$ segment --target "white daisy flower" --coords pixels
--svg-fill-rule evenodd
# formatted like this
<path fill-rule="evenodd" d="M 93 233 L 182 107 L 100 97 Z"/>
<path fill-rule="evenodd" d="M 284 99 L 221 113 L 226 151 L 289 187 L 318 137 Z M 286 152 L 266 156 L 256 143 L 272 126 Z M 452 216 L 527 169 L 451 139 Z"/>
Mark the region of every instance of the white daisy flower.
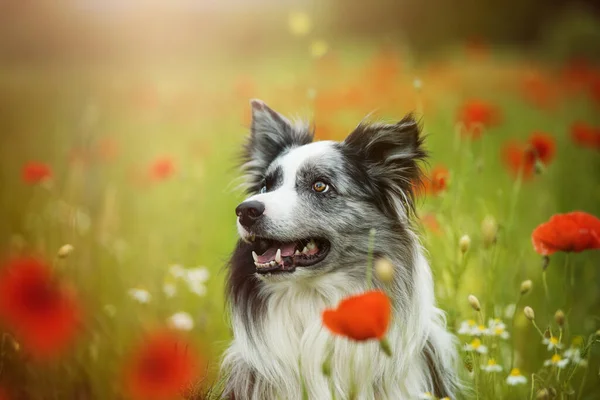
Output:
<path fill-rule="evenodd" d="M 471 332 L 471 335 L 476 336 L 480 336 L 488 334 L 488 330 L 485 325 L 478 325 L 474 327 Z"/>
<path fill-rule="evenodd" d="M 185 331 L 189 331 L 193 329 L 194 325 L 193 319 L 189 313 L 185 312 L 178 312 L 170 317 L 167 321 L 168 325 L 173 328 L 179 330 Z"/>
<path fill-rule="evenodd" d="M 491 373 L 500 372 L 503 370 L 502 366 L 496 363 L 495 359 L 489 359 L 486 365 L 482 365 L 481 368 L 485 371 Z"/>
<path fill-rule="evenodd" d="M 544 338 L 542 342 L 543 344 L 547 345 L 547 349 L 548 351 L 552 351 L 556 349 L 560 349 L 564 346 L 558 341 L 560 340 L 556 337 L 552 336 L 549 338 Z"/>
<path fill-rule="evenodd" d="M 510 373 L 508 377 L 506 379 L 506 383 L 511 386 L 514 386 L 527 383 L 527 378 L 521 374 L 520 370 L 517 368 L 513 368 Z"/>
<path fill-rule="evenodd" d="M 128 291 L 129 296 L 140 303 L 145 304 L 149 303 L 151 299 L 151 295 L 147 290 L 143 289 L 135 288 L 133 288 Z"/>
<path fill-rule="evenodd" d="M 475 338 L 471 343 L 467 344 L 465 344 L 464 349 L 466 351 L 475 351 L 481 354 L 485 354 L 489 351 L 488 350 L 486 346 L 482 344 L 481 340 L 479 338 Z"/>
<path fill-rule="evenodd" d="M 558 354 L 554 354 L 551 359 L 547 360 L 544 362 L 544 366 L 554 366 L 561 369 L 565 368 L 569 362 L 569 358 L 563 358 Z"/>
<path fill-rule="evenodd" d="M 460 326 L 458 330 L 458 334 L 466 335 L 470 335 L 475 327 L 477 326 L 476 322 L 473 320 L 464 320 L 466 321 L 462 321 Z"/>

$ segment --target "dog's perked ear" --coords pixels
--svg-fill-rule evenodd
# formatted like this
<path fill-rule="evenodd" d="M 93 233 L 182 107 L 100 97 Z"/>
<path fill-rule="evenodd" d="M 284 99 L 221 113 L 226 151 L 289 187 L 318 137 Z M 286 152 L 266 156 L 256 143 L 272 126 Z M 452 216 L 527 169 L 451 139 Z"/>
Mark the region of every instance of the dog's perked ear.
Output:
<path fill-rule="evenodd" d="M 378 205 L 387 213 L 395 213 L 400 216 L 407 216 L 414 211 L 414 202 L 415 192 L 422 183 L 422 171 L 419 163 L 427 158 L 427 154 L 423 147 L 423 139 L 420 126 L 410 113 L 396 124 L 372 123 L 362 123 L 344 140 L 343 145 L 347 152 L 363 165 L 367 180 L 374 193 L 382 193 L 386 194 L 378 199 Z"/>
<path fill-rule="evenodd" d="M 300 122 L 291 122 L 282 115 L 270 108 L 262 100 L 252 99 L 250 103 L 252 112 L 251 133 L 244 149 L 242 168 L 246 174 L 248 193 L 257 192 L 260 188 L 264 174 L 269 165 L 283 152 L 292 147 L 304 145 L 313 142 L 313 133 L 307 124 Z"/>

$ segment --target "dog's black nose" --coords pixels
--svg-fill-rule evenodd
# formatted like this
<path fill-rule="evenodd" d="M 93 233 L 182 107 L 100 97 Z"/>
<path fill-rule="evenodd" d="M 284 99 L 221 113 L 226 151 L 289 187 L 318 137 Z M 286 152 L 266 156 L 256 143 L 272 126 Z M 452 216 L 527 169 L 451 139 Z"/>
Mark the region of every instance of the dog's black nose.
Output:
<path fill-rule="evenodd" d="M 258 201 L 247 201 L 240 204 L 236 209 L 236 214 L 239 218 L 241 224 L 245 227 L 251 227 L 256 221 L 259 217 L 263 215 L 265 209 L 265 205 Z"/>

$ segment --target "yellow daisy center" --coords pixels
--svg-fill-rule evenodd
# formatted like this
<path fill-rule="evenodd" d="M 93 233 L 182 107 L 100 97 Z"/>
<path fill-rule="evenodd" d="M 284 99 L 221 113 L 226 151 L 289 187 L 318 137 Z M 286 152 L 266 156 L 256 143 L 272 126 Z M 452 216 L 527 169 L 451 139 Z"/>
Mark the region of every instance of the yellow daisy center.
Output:
<path fill-rule="evenodd" d="M 517 368 L 513 368 L 511 371 L 510 375 L 513 376 L 520 376 L 521 374 L 519 369 Z"/>
<path fill-rule="evenodd" d="M 483 325 L 479 325 L 478 328 L 480 331 L 484 331 L 485 330 L 485 326 Z"/>
<path fill-rule="evenodd" d="M 558 344 L 559 343 L 558 338 L 554 337 L 551 337 L 550 339 L 550 343 L 554 345 Z"/>
<path fill-rule="evenodd" d="M 471 342 L 471 346 L 476 349 L 480 347 L 481 345 L 482 344 L 480 339 L 476 338 Z"/>
<path fill-rule="evenodd" d="M 551 361 L 554 363 L 559 363 L 557 362 L 561 361 L 561 356 L 557 354 L 556 354 L 552 356 Z"/>
<path fill-rule="evenodd" d="M 487 364 L 489 365 L 487 366 L 493 366 L 497 364 L 495 360 L 496 359 L 490 359 Z"/>
<path fill-rule="evenodd" d="M 476 324 L 476 322 L 475 321 L 471 319 L 472 320 L 468 320 L 467 323 L 470 326 L 475 326 Z"/>
<path fill-rule="evenodd" d="M 495 330 L 495 334 L 498 335 L 502 334 L 504 332 L 504 328 L 500 327 L 496 327 Z"/>

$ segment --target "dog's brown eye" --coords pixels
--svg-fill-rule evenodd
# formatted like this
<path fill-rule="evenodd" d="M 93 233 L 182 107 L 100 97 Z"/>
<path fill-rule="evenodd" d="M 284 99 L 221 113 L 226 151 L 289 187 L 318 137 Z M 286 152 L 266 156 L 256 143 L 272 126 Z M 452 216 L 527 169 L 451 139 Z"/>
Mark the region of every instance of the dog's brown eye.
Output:
<path fill-rule="evenodd" d="M 313 183 L 313 190 L 320 193 L 326 192 L 329 188 L 329 185 L 321 181 L 315 181 L 317 182 Z"/>

